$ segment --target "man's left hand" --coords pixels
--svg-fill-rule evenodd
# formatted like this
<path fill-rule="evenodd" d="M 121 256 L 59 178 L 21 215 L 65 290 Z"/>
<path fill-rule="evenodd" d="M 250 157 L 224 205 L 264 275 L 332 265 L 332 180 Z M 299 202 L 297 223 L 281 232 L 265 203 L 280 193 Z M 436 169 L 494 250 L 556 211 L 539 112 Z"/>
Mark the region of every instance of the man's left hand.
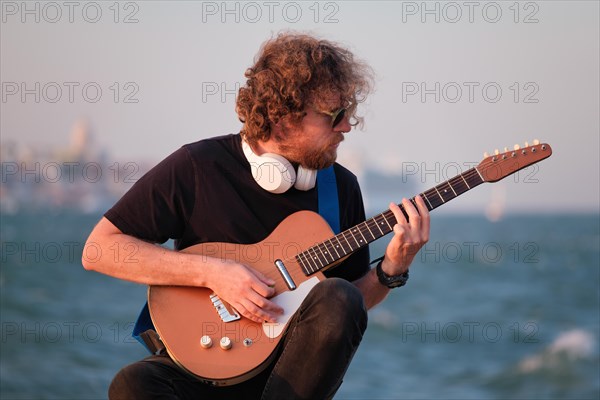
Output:
<path fill-rule="evenodd" d="M 412 202 L 405 198 L 401 201 L 404 209 L 409 218 L 406 218 L 398 205 L 391 203 L 390 208 L 398 222 L 393 228 L 394 235 L 386 250 L 385 257 L 382 264 L 383 271 L 388 275 L 398 275 L 407 271 L 415 256 L 421 248 L 429 240 L 430 224 L 430 219 L 429 212 L 421 196 L 415 196 L 415 202 L 417 206 L 416 209 Z"/>

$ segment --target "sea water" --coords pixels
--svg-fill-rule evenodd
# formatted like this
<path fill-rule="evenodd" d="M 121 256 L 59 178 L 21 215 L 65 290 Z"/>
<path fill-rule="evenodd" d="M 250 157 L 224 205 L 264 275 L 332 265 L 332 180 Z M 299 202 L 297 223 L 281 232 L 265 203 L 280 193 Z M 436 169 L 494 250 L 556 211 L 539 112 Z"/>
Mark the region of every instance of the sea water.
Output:
<path fill-rule="evenodd" d="M 478 216 L 450 216 L 433 214 L 431 240 L 415 259 L 407 286 L 393 290 L 385 302 L 370 311 L 367 331 L 335 399 L 598 399 L 600 395 L 599 303 L 600 271 L 599 215 L 570 215 L 510 216 L 494 223 Z M 0 394 L 1 399 L 106 399 L 109 382 L 120 367 L 145 356 L 145 350 L 130 337 L 131 328 L 145 299 L 146 287 L 85 271 L 81 266 L 82 244 L 100 216 L 64 212 L 3 215 L 0 230 L 2 245 L 0 280 L 1 321 Z M 388 237 L 371 245 L 372 259 L 383 253 Z M 109 247 L 110 256 L 125 258 L 134 255 Z"/>

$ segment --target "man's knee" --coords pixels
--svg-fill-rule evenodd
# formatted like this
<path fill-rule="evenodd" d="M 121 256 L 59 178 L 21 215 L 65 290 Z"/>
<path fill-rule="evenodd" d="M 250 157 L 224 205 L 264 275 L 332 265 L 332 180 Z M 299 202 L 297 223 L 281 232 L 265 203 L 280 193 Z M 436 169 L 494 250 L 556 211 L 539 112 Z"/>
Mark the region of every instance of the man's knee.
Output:
<path fill-rule="evenodd" d="M 109 387 L 108 396 L 110 400 L 125 399 L 131 397 L 131 396 L 135 390 L 132 390 L 131 383 L 136 381 L 132 377 L 137 374 L 129 371 L 132 369 L 133 365 L 130 365 L 120 370 L 114 377 Z"/>
<path fill-rule="evenodd" d="M 129 365 L 123 368 L 116 374 L 111 383 L 109 389 L 108 396 L 110 400 L 131 399 L 143 399 L 148 398 L 149 391 L 153 391 L 152 387 L 161 381 L 159 368 L 151 363 L 141 361 Z"/>
<path fill-rule="evenodd" d="M 359 331 L 361 335 L 367 327 L 367 312 L 362 294 L 358 288 L 352 283 L 340 278 L 329 278 L 315 286 L 315 298 L 317 302 L 314 306 L 320 309 L 319 313 L 323 314 L 324 322 L 327 321 L 329 325 L 336 326 L 338 330 L 349 329 L 353 329 Z"/>
<path fill-rule="evenodd" d="M 317 292 L 316 295 L 323 298 L 334 306 L 339 307 L 345 306 L 345 308 L 349 308 L 357 310 L 365 310 L 364 302 L 362 294 L 358 288 L 352 283 L 344 279 L 338 278 L 329 278 L 316 285 L 314 289 Z"/>

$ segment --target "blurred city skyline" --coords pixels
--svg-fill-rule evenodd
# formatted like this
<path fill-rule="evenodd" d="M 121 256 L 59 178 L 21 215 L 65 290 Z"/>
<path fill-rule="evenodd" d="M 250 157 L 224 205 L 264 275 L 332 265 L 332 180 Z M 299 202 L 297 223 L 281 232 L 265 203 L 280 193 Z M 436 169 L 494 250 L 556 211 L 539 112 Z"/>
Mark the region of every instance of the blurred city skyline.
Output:
<path fill-rule="evenodd" d="M 119 160 L 97 142 L 97 134 L 88 119 L 78 119 L 72 126 L 68 142 L 44 147 L 34 144 L 24 144 L 9 140 L 0 144 L 1 168 L 0 191 L 0 213 L 11 214 L 26 212 L 46 211 L 50 209 L 96 214 L 107 210 L 140 178 L 159 161 L 150 158 L 133 161 Z M 461 163 L 451 162 L 443 165 L 437 162 L 432 169 L 424 163 L 406 162 L 399 164 L 393 160 L 370 164 L 362 152 L 344 152 L 338 161 L 353 170 L 361 184 L 368 213 L 374 214 L 384 210 L 390 201 L 400 202 L 398 198 L 394 198 L 394 188 L 402 188 L 407 194 L 402 197 L 410 197 L 425 190 L 424 183 L 430 183 L 432 187 L 463 173 L 478 163 Z M 492 222 L 502 218 L 506 211 L 506 185 L 493 185 L 489 194 L 490 199 L 481 210 L 475 210 L 475 214 L 483 214 Z M 537 183 L 535 176 L 540 167 L 534 164 L 505 179 L 514 183 Z"/>
<path fill-rule="evenodd" d="M 11 214 L 22 212 L 57 210 L 86 213 L 97 213 L 105 211 L 119 198 L 152 166 L 151 162 L 123 163 L 116 161 L 108 151 L 97 144 L 94 132 L 87 120 L 83 119 L 74 122 L 68 142 L 44 147 L 10 141 L 0 143 L 0 153 L 2 161 L 0 187 L 0 213 Z"/>

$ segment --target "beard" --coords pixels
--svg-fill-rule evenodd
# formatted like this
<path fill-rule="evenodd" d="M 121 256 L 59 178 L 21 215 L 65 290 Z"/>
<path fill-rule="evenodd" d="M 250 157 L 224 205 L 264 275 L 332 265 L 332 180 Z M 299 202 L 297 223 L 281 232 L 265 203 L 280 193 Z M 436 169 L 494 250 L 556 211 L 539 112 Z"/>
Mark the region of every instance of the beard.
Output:
<path fill-rule="evenodd" d="M 327 168 L 334 164 L 337 158 L 337 145 L 344 140 L 344 136 L 340 133 L 338 133 L 325 145 L 319 148 L 302 149 L 300 146 L 296 146 L 293 144 L 288 144 L 284 142 L 280 142 L 279 147 L 282 154 L 291 162 L 296 163 L 305 168 L 316 170 Z"/>

